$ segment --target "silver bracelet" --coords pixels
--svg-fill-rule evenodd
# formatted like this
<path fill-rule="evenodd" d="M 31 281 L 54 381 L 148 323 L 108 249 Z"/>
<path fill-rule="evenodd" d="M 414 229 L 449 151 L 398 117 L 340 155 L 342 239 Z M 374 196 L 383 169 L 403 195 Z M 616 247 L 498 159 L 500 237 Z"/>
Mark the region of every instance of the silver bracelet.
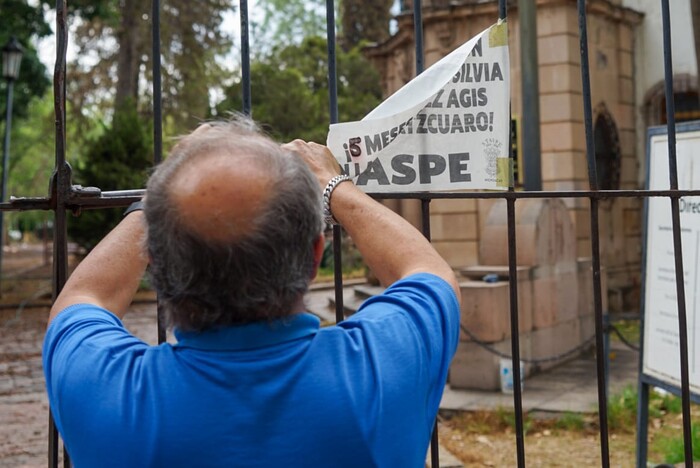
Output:
<path fill-rule="evenodd" d="M 323 192 L 323 212 L 324 220 L 326 224 L 335 225 L 339 224 L 332 214 L 330 206 L 330 202 L 332 193 L 336 186 L 341 183 L 345 181 L 351 181 L 350 177 L 344 174 L 342 174 L 334 177 L 329 181 L 325 188 Z"/>

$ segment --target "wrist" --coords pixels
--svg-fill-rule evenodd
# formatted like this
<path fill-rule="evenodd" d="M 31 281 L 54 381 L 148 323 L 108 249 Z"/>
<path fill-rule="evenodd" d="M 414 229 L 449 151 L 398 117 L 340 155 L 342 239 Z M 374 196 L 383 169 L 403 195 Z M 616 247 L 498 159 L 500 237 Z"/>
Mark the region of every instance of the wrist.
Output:
<path fill-rule="evenodd" d="M 339 223 L 333 215 L 331 208 L 331 201 L 333 193 L 338 186 L 344 182 L 351 182 L 351 180 L 346 174 L 340 174 L 330 179 L 324 188 L 322 196 L 324 221 L 330 225 L 338 225 Z"/>

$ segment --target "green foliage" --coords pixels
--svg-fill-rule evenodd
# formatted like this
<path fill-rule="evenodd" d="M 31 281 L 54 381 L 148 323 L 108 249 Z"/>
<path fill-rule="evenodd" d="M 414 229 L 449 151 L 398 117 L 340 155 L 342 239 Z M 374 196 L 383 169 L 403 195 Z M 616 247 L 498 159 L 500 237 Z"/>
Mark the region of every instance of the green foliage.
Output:
<path fill-rule="evenodd" d="M 498 407 L 495 412 L 498 419 L 502 427 L 507 427 L 515 431 L 516 426 L 516 422 L 515 413 L 513 409 L 507 409 L 502 407 Z M 533 425 L 533 421 L 529 414 L 525 413 L 523 416 L 523 431 L 526 435 Z"/>
<path fill-rule="evenodd" d="M 48 196 L 49 182 L 54 169 L 55 153 L 55 120 L 53 94 L 49 91 L 41 98 L 35 97 L 30 102 L 23 117 L 15 117 L 12 122 L 11 141 L 8 161 L 9 163 L 7 196 L 26 197 Z M 27 232 L 32 230 L 47 219 L 48 213 L 39 211 L 24 211 L 5 213 L 5 223 L 9 227 Z M 67 119 L 67 160 L 73 165 L 77 165 L 81 149 L 80 143 L 85 139 L 95 138 L 94 129 L 87 130 L 83 138 L 77 138 L 77 128 L 73 120 Z"/>
<path fill-rule="evenodd" d="M 657 398 L 652 398 L 649 405 L 654 406 L 658 400 L 659 403 L 659 413 L 664 412 L 672 414 L 682 414 L 682 399 L 674 395 L 670 394 L 666 394 Z"/>
<path fill-rule="evenodd" d="M 341 4 L 342 32 L 342 40 L 344 48 L 348 49 L 364 42 L 362 41 L 379 43 L 384 41 L 389 38 L 389 23 L 391 19 L 391 10 L 394 0 L 342 0 Z"/>
<path fill-rule="evenodd" d="M 77 24 L 73 37 L 78 50 L 75 61 L 69 65 L 68 95 L 75 105 L 73 118 L 80 120 L 82 125 L 86 125 L 97 116 L 110 115 L 112 108 L 124 97 L 135 99 L 140 110 L 150 108 L 152 95 L 151 2 L 141 2 L 137 0 L 76 0 L 74 8 L 83 21 Z M 230 53 L 232 42 L 222 28 L 225 13 L 233 9 L 233 0 L 172 0 L 163 5 L 160 12 L 163 106 L 164 116 L 170 120 L 169 128 L 175 134 L 182 133 L 207 116 L 210 109 L 209 92 L 211 88 L 219 88 L 228 75 L 223 57 Z"/>
<path fill-rule="evenodd" d="M 677 436 L 659 437 L 654 443 L 655 447 L 662 455 L 665 463 L 672 464 L 677 464 L 685 461 L 684 446 L 684 442 L 682 434 Z M 692 453 L 693 461 L 700 461 L 700 424 L 693 423 L 691 427 Z"/>
<path fill-rule="evenodd" d="M 53 109 L 52 96 L 48 93 L 44 98 L 32 100 L 27 109 L 27 116 L 23 118 L 14 118 L 12 127 L 10 151 L 7 195 L 22 196 L 45 196 L 48 192 L 48 182 L 53 170 L 55 154 L 55 141 L 52 137 L 54 133 L 55 121 Z"/>
<path fill-rule="evenodd" d="M 291 45 L 274 50 L 271 55 L 253 62 L 251 68 L 252 114 L 256 121 L 260 122 L 271 135 L 281 141 L 288 141 L 298 138 L 319 142 L 325 142 L 328 130 L 329 114 L 326 41 L 319 37 L 309 37 L 298 45 Z M 338 89 L 338 104 L 340 121 L 359 120 L 380 102 L 381 94 L 378 74 L 357 48 L 347 52 L 337 49 Z M 240 80 L 225 90 L 226 97 L 216 108 L 217 115 L 224 115 L 228 112 L 242 109 L 242 85 Z"/>
<path fill-rule="evenodd" d="M 640 324 L 639 320 L 623 320 L 625 321 L 615 322 L 614 327 L 619 331 L 626 340 L 632 343 L 639 343 L 640 331 Z M 616 333 L 611 333 L 612 340 L 617 341 L 621 341 Z"/>
<path fill-rule="evenodd" d="M 110 0 L 71 0 L 68 4 L 68 8 L 71 15 L 79 15 L 84 19 L 90 21 L 97 19 L 115 24 L 119 16 L 118 3 Z"/>
<path fill-rule="evenodd" d="M 47 196 L 50 178 L 53 171 L 55 155 L 55 142 L 53 136 L 55 124 L 53 109 L 53 98 L 48 92 L 42 99 L 34 98 L 26 109 L 26 117 L 13 119 L 9 157 L 7 196 Z M 19 228 L 23 231 L 32 231 L 39 224 L 45 221 L 48 213 L 36 211 L 5 213 L 7 227 Z"/>
<path fill-rule="evenodd" d="M 636 423 L 638 397 L 636 388 L 629 386 L 626 387 L 618 394 L 611 396 L 608 401 L 608 419 L 609 427 L 614 430 L 620 430 L 624 432 L 632 432 Z M 675 414 L 681 414 L 681 398 L 667 393 L 661 394 L 652 390 L 649 394 L 649 416 L 653 418 L 658 418 L 668 413 Z"/>
<path fill-rule="evenodd" d="M 585 427 L 585 421 L 583 415 L 576 413 L 570 412 L 566 412 L 556 420 L 555 427 L 559 429 L 571 431 L 582 431 Z"/>
<path fill-rule="evenodd" d="M 633 386 L 627 386 L 619 394 L 613 395 L 608 398 L 608 424 L 611 430 L 619 430 L 625 432 L 630 432 L 635 428 L 637 409 L 637 391 Z"/>
<path fill-rule="evenodd" d="M 255 48 L 253 52 L 268 51 L 276 46 L 286 46 L 300 43 L 300 38 L 326 35 L 326 0 L 258 0 L 257 5 L 262 11 L 263 19 L 258 28 L 254 28 Z M 367 42 L 381 42 L 389 38 L 389 24 L 392 17 L 391 9 L 395 0 L 342 0 L 336 3 L 339 7 L 339 13 L 336 17 L 336 29 L 339 29 L 338 40 L 346 51 Z"/>
<path fill-rule="evenodd" d="M 45 1 L 31 2 L 24 0 L 0 0 L 0 47 L 4 46 L 13 34 L 25 49 L 20 68 L 20 74 L 14 85 L 13 110 L 14 117 L 23 117 L 27 115 L 29 105 L 32 98 L 42 96 L 50 84 L 46 67 L 40 62 L 36 50 L 30 40 L 34 38 L 44 37 L 50 34 L 51 30 L 44 17 L 43 7 L 49 3 Z M 0 96 L 0 121 L 5 121 L 6 95 L 4 84 Z"/>
<path fill-rule="evenodd" d="M 151 134 L 147 126 L 138 115 L 132 103 L 128 103 L 115 113 L 111 126 L 105 129 L 102 135 L 88 144 L 84 158 L 75 170 L 74 177 L 75 182 L 84 186 L 95 186 L 103 190 L 132 189 L 144 187 L 147 179 L 147 172 L 152 163 L 152 147 Z M 85 211 L 78 219 L 72 219 L 69 225 L 69 235 L 76 242 L 89 250 L 120 221 L 123 209 Z"/>
<path fill-rule="evenodd" d="M 262 9 L 263 19 L 258 28 L 254 27 L 255 45 L 255 50 L 251 51 L 254 56 L 261 52 L 265 54 L 275 47 L 283 47 L 299 43 L 301 39 L 311 37 L 324 35 L 326 31 L 326 23 L 325 0 L 259 0 L 257 6 Z"/>

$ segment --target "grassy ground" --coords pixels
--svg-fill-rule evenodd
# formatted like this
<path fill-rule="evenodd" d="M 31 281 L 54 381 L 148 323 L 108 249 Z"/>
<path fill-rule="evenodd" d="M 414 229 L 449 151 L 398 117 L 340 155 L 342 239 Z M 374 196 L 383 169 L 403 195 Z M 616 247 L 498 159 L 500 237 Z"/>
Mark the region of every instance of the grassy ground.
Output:
<path fill-rule="evenodd" d="M 599 424 L 597 414 L 564 413 L 556 415 L 526 415 L 524 422 L 525 434 L 525 458 L 528 466 L 568 467 L 601 466 L 600 457 Z M 440 418 L 440 441 L 468 467 L 497 467 L 516 466 L 516 443 L 513 412 L 499 410 L 492 412 L 474 412 L 453 414 Z M 683 459 L 682 420 L 680 398 L 668 395 L 661 395 L 651 392 L 648 459 L 654 463 L 680 463 Z M 629 388 L 610 398 L 608 410 L 610 464 L 615 467 L 631 467 L 635 465 L 636 429 L 636 390 Z M 693 406 L 693 411 L 695 459 L 700 461 L 700 413 L 697 406 Z"/>

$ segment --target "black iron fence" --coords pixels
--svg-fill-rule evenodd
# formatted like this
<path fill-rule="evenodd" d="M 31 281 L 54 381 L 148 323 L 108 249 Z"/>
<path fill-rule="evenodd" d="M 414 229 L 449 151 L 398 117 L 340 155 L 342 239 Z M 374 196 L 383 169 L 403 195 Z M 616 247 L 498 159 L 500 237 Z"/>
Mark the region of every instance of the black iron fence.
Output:
<path fill-rule="evenodd" d="M 663 33 L 670 178 L 670 190 L 599 190 L 595 157 L 588 49 L 587 9 L 585 0 L 577 0 L 586 149 L 589 189 L 577 191 L 515 191 L 512 180 L 508 192 L 484 192 L 398 193 L 375 195 L 376 199 L 418 199 L 421 204 L 423 234 L 430 240 L 430 202 L 437 199 L 506 199 L 507 214 L 510 302 L 511 355 L 514 363 L 520 361 L 517 266 L 516 259 L 517 248 L 515 214 L 516 203 L 522 199 L 564 198 L 588 198 L 590 205 L 590 237 L 592 257 L 593 295 L 595 314 L 595 343 L 597 366 L 599 429 L 601 466 L 609 467 L 607 400 L 605 378 L 604 313 L 602 303 L 599 222 L 599 203 L 604 199 L 665 197 L 670 199 L 673 231 L 679 330 L 682 408 L 686 466 L 692 466 L 692 460 L 687 320 L 682 258 L 679 198 L 700 195 L 700 190 L 679 190 L 677 176 L 669 0 L 660 0 L 663 14 Z M 56 0 L 56 31 L 57 55 L 54 73 L 55 141 L 55 168 L 47 197 L 15 198 L 0 203 L 0 211 L 49 210 L 54 211 L 53 295 L 54 299 L 66 282 L 68 260 L 66 222 L 68 212 L 109 207 L 124 207 L 144 196 L 144 190 L 109 191 L 86 190 L 72 184 L 71 169 L 66 160 L 66 54 L 68 39 L 66 0 Z M 159 12 L 160 0 L 152 0 L 154 128 L 154 164 L 160 162 L 162 155 L 162 133 Z M 335 50 L 336 46 L 334 2 L 327 0 L 328 73 L 330 100 L 330 124 L 338 121 Z M 247 0 L 241 0 L 239 6 L 241 21 L 241 57 L 243 89 L 243 113 L 251 113 L 249 23 Z M 341 228 L 336 226 L 333 232 L 336 320 L 343 320 L 343 285 L 341 267 Z M 523 425 L 522 388 L 515 384 L 513 393 L 517 462 L 519 467 L 525 467 L 525 437 Z M 424 70 L 423 25 L 421 13 L 421 0 L 413 0 L 416 73 Z M 59 465 L 59 435 L 50 416 L 48 460 L 50 468 Z M 431 445 L 431 466 L 439 466 L 436 425 Z M 498 14 L 500 18 L 507 18 L 507 0 L 498 0 Z M 514 381 L 519 382 L 521 378 L 520 365 L 513 367 Z M 159 319 L 158 330 L 159 341 L 165 341 L 165 331 Z M 64 466 L 71 466 L 68 454 L 64 452 Z M 639 460 L 640 466 L 645 466 L 645 460 Z"/>

